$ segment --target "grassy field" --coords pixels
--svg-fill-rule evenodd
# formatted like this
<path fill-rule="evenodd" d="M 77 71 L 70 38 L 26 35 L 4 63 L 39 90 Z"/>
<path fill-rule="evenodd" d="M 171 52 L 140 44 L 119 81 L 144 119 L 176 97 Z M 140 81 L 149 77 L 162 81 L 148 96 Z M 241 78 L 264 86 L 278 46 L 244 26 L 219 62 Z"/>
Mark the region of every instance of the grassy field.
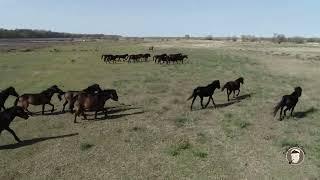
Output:
<path fill-rule="evenodd" d="M 109 119 L 82 121 L 77 124 L 73 124 L 73 115 L 69 113 L 61 114 L 62 103 L 54 96 L 53 101 L 57 108 L 55 115 L 35 116 L 25 120 L 17 118 L 10 126 L 25 143 L 16 144 L 10 133 L 3 131 L 0 137 L 0 179 L 316 179 L 320 177 L 320 132 L 319 107 L 320 103 L 319 92 L 320 62 L 317 58 L 320 54 L 320 47 L 308 45 L 278 45 L 266 43 L 239 43 L 189 40 L 191 41 L 144 42 L 90 42 L 73 45 L 62 45 L 37 49 L 30 52 L 1 52 L 0 57 L 0 89 L 10 86 L 16 87 L 18 93 L 39 92 L 54 84 L 65 90 L 75 90 L 82 89 L 93 83 L 99 83 L 102 87 L 116 89 L 119 96 L 119 102 L 107 101 L 110 113 Z M 199 100 L 195 102 L 195 111 L 190 111 L 190 102 L 186 101 L 195 87 L 208 84 L 217 79 L 223 83 L 244 76 L 245 82 L 238 100 L 228 103 L 225 92 L 217 91 L 213 97 L 219 108 L 200 109 Z M 124 63 L 112 64 L 104 64 L 100 59 L 101 53 L 144 53 L 151 44 L 156 47 L 155 53 L 172 53 L 181 52 L 189 55 L 189 63 L 181 65 L 161 65 L 150 62 L 131 64 Z M 297 106 L 294 118 L 289 118 L 280 122 L 271 115 L 272 108 L 280 99 L 282 95 L 292 93 L 294 86 L 302 86 L 303 94 Z M 306 158 L 301 166 L 292 166 L 286 161 L 285 152 L 290 146 L 300 146 L 306 151 Z M 10 97 L 6 104 L 7 108 L 12 105 L 14 98 Z M 42 107 L 31 107 L 31 111 L 39 112 Z"/>

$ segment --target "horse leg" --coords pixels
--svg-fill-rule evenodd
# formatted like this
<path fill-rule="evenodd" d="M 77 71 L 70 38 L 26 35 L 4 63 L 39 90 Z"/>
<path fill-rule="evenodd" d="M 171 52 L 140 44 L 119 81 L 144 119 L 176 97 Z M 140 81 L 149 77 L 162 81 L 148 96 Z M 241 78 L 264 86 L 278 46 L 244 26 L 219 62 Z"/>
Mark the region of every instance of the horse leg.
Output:
<path fill-rule="evenodd" d="M 287 107 L 284 111 L 284 117 L 286 117 L 286 113 L 288 109 L 289 111 L 289 107 Z"/>
<path fill-rule="evenodd" d="M 85 120 L 87 120 L 87 117 L 84 111 L 81 112 L 81 113 Z"/>
<path fill-rule="evenodd" d="M 98 111 L 95 111 L 95 114 L 94 119 L 98 119 L 97 118 Z"/>
<path fill-rule="evenodd" d="M 76 121 L 77 116 L 79 115 L 79 111 L 76 111 L 74 115 L 74 123 L 78 123 Z"/>
<path fill-rule="evenodd" d="M 280 112 L 280 122 L 282 120 L 282 116 L 283 108 L 285 107 L 281 107 Z"/>
<path fill-rule="evenodd" d="M 44 103 L 42 106 L 42 115 L 44 115 L 45 105 Z"/>
<path fill-rule="evenodd" d="M 206 109 L 209 104 L 211 99 L 210 100 L 210 96 L 208 100 L 208 101 L 205 106 Z"/>
<path fill-rule="evenodd" d="M 227 88 L 227 91 L 228 101 L 230 101 L 230 98 L 229 97 L 232 92 L 231 93 L 231 89 L 230 92 Z"/>
<path fill-rule="evenodd" d="M 214 108 L 216 108 L 216 105 L 214 101 L 212 96 L 209 97 L 211 98 Z"/>
<path fill-rule="evenodd" d="M 107 117 L 107 109 L 105 107 L 103 110 L 105 117 L 106 119 Z"/>
<path fill-rule="evenodd" d="M 238 92 L 236 96 L 239 96 L 240 92 L 240 89 L 238 89 Z"/>
<path fill-rule="evenodd" d="M 199 97 L 201 98 L 201 104 L 203 110 L 205 108 L 203 104 L 203 97 Z"/>
<path fill-rule="evenodd" d="M 66 100 L 63 105 L 62 113 L 63 112 L 64 114 L 65 110 L 65 107 L 68 103 L 68 101 Z"/>
<path fill-rule="evenodd" d="M 235 98 L 235 90 L 233 90 L 233 98 Z"/>
<path fill-rule="evenodd" d="M 51 106 L 52 106 L 51 112 L 54 112 L 54 106 L 51 102 L 47 103 Z"/>
<path fill-rule="evenodd" d="M 191 109 L 192 111 L 192 107 L 196 98 L 198 97 L 196 96 L 194 96 L 194 97 L 191 104 Z"/>
<path fill-rule="evenodd" d="M 20 140 L 12 129 L 8 127 L 4 128 L 13 135 L 16 141 L 21 142 L 21 140 Z"/>
<path fill-rule="evenodd" d="M 296 104 L 291 108 L 291 111 L 290 115 L 293 116 L 293 112 L 296 105 Z"/>

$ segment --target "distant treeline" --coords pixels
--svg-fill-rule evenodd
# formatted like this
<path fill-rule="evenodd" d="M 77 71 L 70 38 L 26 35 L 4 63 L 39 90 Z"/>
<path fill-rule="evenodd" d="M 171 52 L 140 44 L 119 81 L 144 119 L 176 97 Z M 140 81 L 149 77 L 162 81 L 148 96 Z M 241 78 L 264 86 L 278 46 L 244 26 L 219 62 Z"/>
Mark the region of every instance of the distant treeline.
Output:
<path fill-rule="evenodd" d="M 101 38 L 114 39 L 118 39 L 122 36 L 114 35 L 94 34 L 79 34 L 67 33 L 55 32 L 43 30 L 22 29 L 18 29 L 12 30 L 4 29 L 0 28 L 0 38 L 25 38 Z"/>
<path fill-rule="evenodd" d="M 236 36 L 228 37 L 218 37 L 208 36 L 203 39 L 208 40 L 227 41 L 239 41 L 239 40 L 243 42 L 253 42 L 268 41 L 276 43 L 279 43 L 288 42 L 300 44 L 305 43 L 313 43 L 315 42 L 320 43 L 320 38 L 316 37 L 312 37 L 310 38 L 295 36 L 297 37 L 287 37 L 283 34 L 278 34 L 276 33 L 272 36 L 274 37 L 257 37 L 253 35 L 241 35 L 240 37 Z"/>

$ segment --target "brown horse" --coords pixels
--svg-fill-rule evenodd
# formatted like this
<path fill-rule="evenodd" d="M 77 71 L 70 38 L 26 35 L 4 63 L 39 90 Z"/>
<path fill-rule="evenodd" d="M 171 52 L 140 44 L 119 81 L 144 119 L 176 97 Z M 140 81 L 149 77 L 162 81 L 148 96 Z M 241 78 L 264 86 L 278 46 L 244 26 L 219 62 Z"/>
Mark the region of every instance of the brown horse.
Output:
<path fill-rule="evenodd" d="M 74 104 L 76 100 L 75 97 L 83 92 L 85 93 L 92 94 L 97 93 L 101 91 L 103 91 L 102 90 L 98 84 L 94 84 L 81 91 L 68 91 L 64 93 L 65 103 L 64 101 L 62 112 L 65 112 L 65 107 L 69 102 L 69 109 L 71 113 L 73 112 Z"/>
<path fill-rule="evenodd" d="M 8 88 L 0 92 L 0 112 L 2 108 L 3 109 L 5 110 L 6 109 L 4 105 L 7 99 L 10 95 L 12 96 L 19 97 L 18 93 L 15 90 L 15 88 L 11 87 Z"/>
<path fill-rule="evenodd" d="M 240 92 L 240 83 L 243 84 L 244 84 L 244 79 L 242 77 L 238 78 L 238 79 L 234 81 L 230 81 L 225 84 L 222 89 L 223 92 L 225 88 L 227 89 L 227 93 L 228 101 L 230 101 L 230 98 L 229 97 L 232 92 L 233 92 L 233 96 L 235 99 L 235 91 L 237 90 L 238 92 L 236 96 L 238 96 Z"/>
<path fill-rule="evenodd" d="M 17 98 L 14 104 L 22 107 L 28 112 L 31 114 L 32 114 L 28 109 L 29 104 L 36 105 L 42 105 L 42 116 L 44 113 L 46 103 L 47 104 L 51 106 L 52 106 L 52 108 L 51 112 L 55 111 L 54 110 L 54 105 L 50 102 L 52 97 L 55 93 L 58 93 L 58 97 L 61 102 L 61 95 L 65 94 L 64 93 L 61 89 L 59 89 L 57 85 L 54 85 L 46 90 L 36 94 L 24 94 Z"/>
<path fill-rule="evenodd" d="M 74 119 L 74 123 L 76 123 L 76 119 L 80 114 L 85 118 L 83 119 L 87 119 L 86 114 L 85 116 L 85 111 L 95 111 L 95 117 L 94 117 L 96 120 L 98 111 L 103 111 L 106 118 L 107 116 L 107 111 L 105 107 L 104 106 L 107 100 L 111 98 L 112 100 L 117 101 L 118 101 L 118 96 L 116 92 L 116 90 L 112 89 L 108 90 L 104 90 L 98 93 L 94 94 L 81 93 L 78 95 L 77 96 L 77 101 L 75 102 L 76 108 L 75 116 Z"/>

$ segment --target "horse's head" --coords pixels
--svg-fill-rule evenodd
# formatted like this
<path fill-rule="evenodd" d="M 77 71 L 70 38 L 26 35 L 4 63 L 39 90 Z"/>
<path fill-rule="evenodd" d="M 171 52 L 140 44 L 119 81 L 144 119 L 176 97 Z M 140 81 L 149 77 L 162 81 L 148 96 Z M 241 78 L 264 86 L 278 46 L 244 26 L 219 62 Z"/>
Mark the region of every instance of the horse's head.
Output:
<path fill-rule="evenodd" d="M 51 93 L 55 94 L 53 93 L 58 93 L 58 98 L 61 102 L 62 98 L 61 96 L 65 93 L 56 85 L 52 86 L 48 89 Z"/>
<path fill-rule="evenodd" d="M 29 118 L 29 114 L 28 116 L 27 112 L 25 112 L 23 108 L 19 106 L 15 106 L 13 107 L 14 111 L 13 111 L 15 115 L 19 117 L 24 119 L 28 119 Z"/>
<path fill-rule="evenodd" d="M 15 88 L 10 86 L 11 87 L 7 88 L 7 90 L 8 94 L 16 97 L 19 97 L 18 93 L 16 92 Z"/>
<path fill-rule="evenodd" d="M 118 96 L 116 90 L 112 89 L 107 89 L 109 90 L 103 90 L 102 92 L 104 95 L 105 96 L 110 98 L 115 101 L 118 101 Z"/>
<path fill-rule="evenodd" d="M 299 98 L 302 94 L 302 88 L 300 87 L 295 87 L 295 92 L 298 94 Z"/>
<path fill-rule="evenodd" d="M 220 81 L 218 80 L 213 81 L 212 83 L 216 88 L 220 89 L 221 88 L 220 85 Z"/>
<path fill-rule="evenodd" d="M 239 83 L 244 84 L 244 79 L 245 78 L 241 77 L 236 80 L 236 81 L 241 82 Z"/>

